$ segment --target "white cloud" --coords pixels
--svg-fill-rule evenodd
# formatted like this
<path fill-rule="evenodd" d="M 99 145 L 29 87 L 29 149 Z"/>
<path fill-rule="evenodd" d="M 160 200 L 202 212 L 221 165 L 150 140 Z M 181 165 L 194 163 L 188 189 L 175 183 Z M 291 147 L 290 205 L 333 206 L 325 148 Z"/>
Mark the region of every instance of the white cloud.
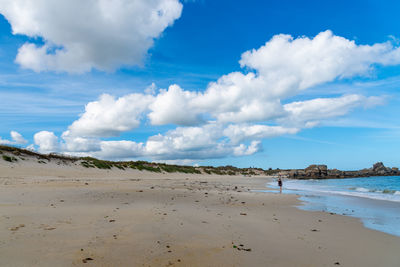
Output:
<path fill-rule="evenodd" d="M 139 126 L 142 114 L 147 110 L 149 105 L 153 100 L 153 96 L 140 94 L 130 94 L 116 99 L 112 96 L 107 94 L 103 94 L 98 101 L 90 102 L 85 106 L 85 113 L 81 115 L 79 119 L 72 123 L 72 124 L 69 128 L 69 136 L 96 137 L 103 137 L 118 136 L 120 133 L 128 131 Z"/>
<path fill-rule="evenodd" d="M 239 72 L 234 72 L 223 76 L 216 82 L 210 83 L 206 91 L 193 101 L 200 108 L 205 112 L 209 113 L 220 122 L 228 123 L 231 122 L 239 123 L 246 122 L 263 121 L 275 118 L 281 116 L 283 111 L 280 102 L 279 98 L 275 98 L 269 97 L 267 93 L 270 86 L 260 77 L 253 73 L 244 74 Z"/>
<path fill-rule="evenodd" d="M 351 94 L 328 98 L 316 98 L 303 101 L 291 102 L 289 98 L 311 87 L 341 79 L 370 74 L 375 64 L 388 65 L 400 63 L 400 50 L 387 42 L 373 45 L 358 45 L 353 41 L 334 35 L 329 31 L 325 31 L 312 38 L 302 37 L 295 39 L 288 35 L 277 35 L 257 50 L 246 51 L 239 62 L 246 72 L 232 72 L 209 84 L 204 91 L 188 91 L 175 84 L 155 95 L 155 84 L 151 85 L 145 94 L 132 94 L 118 98 L 108 95 L 102 95 L 98 101 L 88 103 L 83 114 L 69 128 L 63 135 L 63 150 L 79 153 L 86 152 L 99 157 L 115 158 L 148 157 L 157 160 L 189 160 L 249 155 L 260 151 L 262 139 L 288 134 L 295 134 L 304 128 L 311 128 L 326 120 L 346 115 L 355 108 L 360 107 L 368 108 L 383 103 L 384 97 L 368 97 L 356 94 Z M 146 142 L 140 143 L 128 140 L 118 141 L 105 141 L 100 138 L 115 136 L 139 126 L 146 118 L 154 125 L 177 125 L 177 128 L 149 137 Z"/>
<path fill-rule="evenodd" d="M 102 158 L 117 159 L 125 159 L 141 157 L 145 156 L 144 151 L 143 143 L 138 143 L 131 141 L 121 140 L 123 141 L 103 141 L 100 143 L 101 149 L 99 152 L 95 152 L 93 155 L 97 157 L 98 156 Z"/>
<path fill-rule="evenodd" d="M 7 145 L 18 145 L 27 144 L 28 142 L 27 140 L 23 138 L 23 136 L 19 133 L 15 131 L 11 131 L 10 134 L 12 140 L 10 140 L 2 139 L 0 136 L 0 144 Z"/>
<path fill-rule="evenodd" d="M 239 146 L 235 147 L 234 146 L 233 154 L 236 156 L 246 156 L 251 155 L 262 150 L 262 146 L 260 141 L 252 141 L 250 145 L 246 147 L 244 144 L 240 144 Z"/>
<path fill-rule="evenodd" d="M 236 144 L 245 140 L 255 140 L 253 139 L 260 140 L 275 137 L 287 134 L 295 134 L 301 130 L 298 128 L 288 128 L 280 126 L 256 125 L 229 125 L 224 131 L 224 135 L 230 138 L 231 141 Z"/>
<path fill-rule="evenodd" d="M 275 36 L 263 46 L 258 49 L 245 52 L 242 56 L 240 63 L 242 67 L 247 67 L 256 70 L 260 77 L 263 77 L 266 83 L 273 85 L 270 91 L 271 95 L 282 97 L 295 94 L 297 91 L 306 89 L 319 84 L 332 81 L 336 79 L 352 77 L 358 75 L 367 75 L 372 69 L 374 64 L 391 65 L 400 63 L 400 49 L 393 47 L 390 42 L 383 43 L 379 43 L 372 45 L 358 45 L 353 41 L 334 35 L 330 30 L 320 33 L 311 39 L 307 37 L 302 37 L 295 39 L 291 36 L 282 34 Z"/>
<path fill-rule="evenodd" d="M 217 142 L 220 137 L 221 139 L 221 126 L 214 124 L 208 124 L 201 127 L 179 127 L 173 130 L 169 131 L 164 135 L 158 135 L 150 137 L 146 143 L 146 153 L 156 158 L 169 159 L 197 158 L 198 157 L 202 158 L 201 153 L 203 151 L 207 151 L 214 154 L 217 158 L 220 153 L 224 153 L 226 146 L 222 143 Z M 185 158 L 181 156 L 185 154 Z"/>
<path fill-rule="evenodd" d="M 59 150 L 58 137 L 52 132 L 46 131 L 42 131 L 37 133 L 34 135 L 34 141 L 35 145 L 39 146 L 38 150 L 40 151 L 38 152 L 45 153 L 56 152 Z"/>
<path fill-rule="evenodd" d="M 278 35 L 274 37 L 259 49 L 245 52 L 242 56 L 241 65 L 256 70 L 246 74 L 235 72 L 223 76 L 215 82 L 210 83 L 204 92 L 197 92 L 187 91 L 176 85 L 172 85 L 166 90 L 162 90 L 155 96 L 149 94 L 145 95 L 141 94 L 128 95 L 115 100 L 112 96 L 104 95 L 97 101 L 89 103 L 86 107 L 86 111 L 81 118 L 73 123 L 70 128 L 71 133 L 75 135 L 104 137 L 117 135 L 138 126 L 142 115 L 147 115 L 153 125 L 160 125 L 173 124 L 187 126 L 203 124 L 206 119 L 215 120 L 220 123 L 240 123 L 269 122 L 273 120 L 284 121 L 295 121 L 294 108 L 295 103 L 283 106 L 280 101 L 309 87 L 340 78 L 358 75 L 366 75 L 375 63 L 388 64 L 394 63 L 399 50 L 386 43 L 371 45 L 357 45 L 352 41 L 333 35 L 329 30 L 319 34 L 312 39 L 305 37 L 294 39 L 287 35 Z M 336 114 L 343 115 L 351 109 L 344 109 L 333 112 L 334 107 L 330 105 L 331 109 L 325 108 L 320 110 L 319 116 L 331 117 Z M 330 104 L 339 104 L 345 100 L 352 101 L 358 97 L 354 96 L 344 96 Z M 307 105 L 312 105 L 316 107 L 321 100 L 302 103 L 302 110 Z M 150 87 L 153 94 L 155 84 Z M 304 121 L 308 118 L 299 118 Z"/>
<path fill-rule="evenodd" d="M 318 124 L 318 122 L 324 119 L 342 116 L 348 113 L 353 109 L 360 106 L 369 107 L 382 104 L 382 98 L 376 97 L 368 97 L 352 94 L 354 95 L 346 95 L 335 98 L 320 98 L 304 101 L 294 102 L 284 105 L 284 109 L 288 112 L 288 116 L 278 119 L 279 122 L 286 125 L 295 125 L 301 127 L 313 127 Z"/>
<path fill-rule="evenodd" d="M 151 113 L 148 115 L 153 125 L 175 124 L 182 125 L 193 125 L 198 124 L 202 121 L 199 117 L 199 111 L 194 108 L 192 101 L 196 101 L 197 93 L 183 90 L 177 85 L 172 85 L 166 90 L 161 90 L 159 94 L 156 97 L 154 102 L 150 104 Z"/>
<path fill-rule="evenodd" d="M 190 161 L 211 158 L 219 158 L 233 155 L 237 156 L 250 155 L 259 151 L 262 149 L 260 141 L 253 141 L 248 145 L 230 142 L 229 138 L 224 135 L 224 129 L 222 125 L 212 123 L 197 127 L 179 127 L 170 131 L 163 135 L 159 134 L 154 136 L 149 137 L 145 143 L 139 143 L 127 140 L 115 141 L 102 141 L 98 139 L 78 139 L 83 142 L 76 142 L 76 138 L 69 137 L 67 133 L 63 135 L 64 143 L 63 149 L 70 154 L 80 156 L 85 154 L 81 152 L 87 152 L 89 155 L 101 158 L 116 159 L 126 159 L 144 157 L 149 157 L 157 161 L 170 162 Z M 93 150 L 85 150 L 88 144 L 93 145 Z"/>
<path fill-rule="evenodd" d="M 179 127 L 174 130 L 169 131 L 164 135 L 160 134 L 149 138 L 145 145 L 145 155 L 158 160 L 189 160 L 227 157 L 232 155 L 241 156 L 254 154 L 262 149 L 260 141 L 252 141 L 250 145 L 240 144 L 237 142 L 232 142 L 224 133 L 224 126 L 218 124 L 212 123 L 197 127 Z"/>
<path fill-rule="evenodd" d="M 153 40 L 157 37 L 181 15 L 182 5 L 178 0 L 116 0 L 112 1 L 102 0 L 60 0 L 56 1 L 48 0 L 0 0 L 0 13 L 4 15 L 11 25 L 13 34 L 20 34 L 35 38 L 40 36 L 44 42 L 43 46 L 28 42 L 20 48 L 16 60 L 21 66 L 38 72 L 51 70 L 78 73 L 89 71 L 93 68 L 105 71 L 111 71 L 122 65 L 136 65 L 141 63 L 147 51 L 153 44 Z"/>
<path fill-rule="evenodd" d="M 194 125 L 202 122 L 201 116 L 210 117 L 222 123 L 239 123 L 264 122 L 286 116 L 286 112 L 280 101 L 311 87 L 339 79 L 357 76 L 369 75 L 373 69 L 374 64 L 389 65 L 400 63 L 400 49 L 388 42 L 371 45 L 358 45 L 353 41 L 333 35 L 331 31 L 324 31 L 313 38 L 303 37 L 295 39 L 288 35 L 276 35 L 263 46 L 243 53 L 240 62 L 241 66 L 248 69 L 249 73 L 233 72 L 223 76 L 215 82 L 210 83 L 205 92 L 195 92 L 185 91 L 175 84 L 167 91 L 162 91 L 157 97 L 157 105 L 153 104 L 153 112 L 149 114 L 152 123 L 158 125 L 171 123 L 181 125 Z"/>
<path fill-rule="evenodd" d="M 28 141 L 24 139 L 22 135 L 19 133 L 15 131 L 11 131 L 10 133 L 11 137 L 17 145 L 18 144 L 26 144 Z"/>
<path fill-rule="evenodd" d="M 63 151 L 74 152 L 91 152 L 100 151 L 101 149 L 100 142 L 98 139 L 94 138 L 88 138 L 77 136 L 75 136 L 71 135 L 70 131 L 65 131 L 62 135 L 63 142 L 61 145 Z"/>

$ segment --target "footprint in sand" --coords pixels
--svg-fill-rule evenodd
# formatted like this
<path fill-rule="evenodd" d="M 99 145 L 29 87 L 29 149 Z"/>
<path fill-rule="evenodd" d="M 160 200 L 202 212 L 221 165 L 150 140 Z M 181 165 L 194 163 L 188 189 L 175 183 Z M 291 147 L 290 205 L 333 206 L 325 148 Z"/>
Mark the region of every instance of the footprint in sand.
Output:
<path fill-rule="evenodd" d="M 11 231 L 16 231 L 20 229 L 21 228 L 25 227 L 25 224 L 21 224 L 19 225 L 8 229 Z"/>
<path fill-rule="evenodd" d="M 41 224 L 40 227 L 41 229 L 50 231 L 56 229 L 55 227 L 52 227 L 46 224 Z"/>
<path fill-rule="evenodd" d="M 84 259 L 82 259 L 83 264 L 84 263 L 87 263 L 88 261 L 92 261 L 95 259 L 88 257 Z"/>

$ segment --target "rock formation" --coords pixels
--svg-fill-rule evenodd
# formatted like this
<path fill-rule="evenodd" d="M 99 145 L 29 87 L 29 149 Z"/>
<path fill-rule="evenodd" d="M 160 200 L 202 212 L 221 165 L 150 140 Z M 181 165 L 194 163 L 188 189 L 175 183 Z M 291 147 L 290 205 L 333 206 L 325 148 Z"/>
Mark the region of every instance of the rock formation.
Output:
<path fill-rule="evenodd" d="M 326 165 L 311 165 L 304 169 L 296 169 L 284 170 L 279 173 L 279 175 L 284 176 L 295 179 L 315 179 L 338 178 L 352 178 L 359 177 L 382 176 L 393 176 L 400 175 L 399 169 L 394 167 L 393 168 L 385 167 L 382 161 L 374 164 L 371 168 L 354 171 L 343 171 L 335 169 L 328 169 Z"/>

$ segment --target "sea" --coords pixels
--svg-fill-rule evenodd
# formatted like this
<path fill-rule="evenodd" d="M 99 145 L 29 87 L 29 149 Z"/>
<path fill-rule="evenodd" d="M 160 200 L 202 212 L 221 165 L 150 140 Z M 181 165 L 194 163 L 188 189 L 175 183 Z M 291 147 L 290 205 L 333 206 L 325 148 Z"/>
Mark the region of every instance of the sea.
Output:
<path fill-rule="evenodd" d="M 365 227 L 384 232 L 396 236 L 400 236 L 400 176 L 379 176 L 375 177 L 333 179 L 301 180 L 283 179 L 283 193 L 300 195 L 298 196 L 302 203 L 297 207 L 304 210 L 321 211 L 339 214 L 353 217 L 360 218 Z M 273 181 L 266 185 L 274 192 L 278 189 L 277 181 Z M 271 192 L 271 190 L 264 190 L 267 192 Z"/>

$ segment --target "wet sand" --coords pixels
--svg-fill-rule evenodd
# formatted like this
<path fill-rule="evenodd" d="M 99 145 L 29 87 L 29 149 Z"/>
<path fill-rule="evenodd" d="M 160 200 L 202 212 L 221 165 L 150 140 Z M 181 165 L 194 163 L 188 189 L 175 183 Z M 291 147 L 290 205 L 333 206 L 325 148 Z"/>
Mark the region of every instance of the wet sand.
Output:
<path fill-rule="evenodd" d="M 296 196 L 254 192 L 250 190 L 263 188 L 269 178 L 263 177 L 220 176 L 183 174 L 160 174 L 130 170 L 107 170 L 87 169 L 81 166 L 54 162 L 46 164 L 40 164 L 27 160 L 19 163 L 0 162 L 0 266 L 400 266 L 400 238 L 365 228 L 358 219 L 328 213 L 302 211 L 292 207 L 298 203 Z"/>

